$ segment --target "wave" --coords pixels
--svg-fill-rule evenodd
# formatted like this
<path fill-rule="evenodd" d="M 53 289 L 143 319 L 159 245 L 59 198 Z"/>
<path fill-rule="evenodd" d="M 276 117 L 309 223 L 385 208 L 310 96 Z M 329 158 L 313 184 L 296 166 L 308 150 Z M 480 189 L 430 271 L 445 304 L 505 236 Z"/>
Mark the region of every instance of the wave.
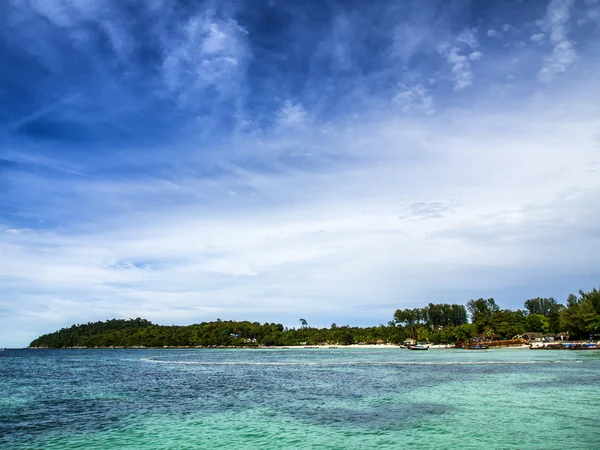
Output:
<path fill-rule="evenodd" d="M 387 362 L 365 361 L 337 362 L 276 362 L 224 361 L 195 361 L 163 360 L 152 358 L 141 358 L 141 361 L 151 363 L 181 365 L 227 366 L 235 365 L 252 366 L 350 366 L 371 365 L 375 366 L 390 365 L 431 365 L 435 366 L 440 365 L 531 365 L 554 364 L 577 363 L 584 362 L 580 360 L 562 360 L 540 361 L 397 361 Z"/>

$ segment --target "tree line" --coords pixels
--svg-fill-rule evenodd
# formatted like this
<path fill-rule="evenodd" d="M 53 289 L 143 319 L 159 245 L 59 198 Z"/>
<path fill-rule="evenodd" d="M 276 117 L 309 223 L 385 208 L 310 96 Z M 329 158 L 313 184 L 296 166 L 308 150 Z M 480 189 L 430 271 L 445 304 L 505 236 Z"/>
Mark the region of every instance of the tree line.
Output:
<path fill-rule="evenodd" d="M 547 334 L 566 334 L 572 339 L 584 339 L 600 334 L 600 290 L 594 289 L 588 292 L 580 291 L 578 295 L 570 294 L 564 306 L 552 298 L 533 298 L 525 301 L 523 309 L 512 310 L 500 308 L 493 298 L 469 300 L 466 305 L 454 304 L 429 304 L 423 308 L 397 309 L 388 324 L 371 327 L 356 327 L 332 325 L 328 328 L 318 328 L 310 327 L 307 320 L 301 318 L 299 327 L 286 328 L 282 324 L 242 321 L 224 321 L 220 320 L 185 326 L 169 326 L 157 325 L 145 319 L 113 319 L 101 322 L 74 325 L 40 337 L 31 342 L 30 347 L 64 348 L 69 347 L 104 347 L 225 346 L 282 346 L 327 344 L 334 345 L 389 343 L 398 344 L 409 338 L 443 344 L 483 337 L 495 339 L 510 339 L 528 332 L 535 332 Z"/>
<path fill-rule="evenodd" d="M 325 343 L 345 345 L 361 342 L 365 343 L 402 342 L 406 335 L 401 327 L 383 325 L 365 328 L 333 325 L 328 328 L 313 328 L 305 321 L 304 325 L 298 328 L 285 328 L 282 324 L 241 321 L 222 321 L 206 322 L 185 326 L 166 326 L 153 324 L 145 319 L 116 320 L 76 325 L 40 337 L 31 342 L 30 347 L 64 348 L 69 347 L 129 347 L 200 346 L 204 347 L 221 346 L 277 346 L 310 345 Z"/>

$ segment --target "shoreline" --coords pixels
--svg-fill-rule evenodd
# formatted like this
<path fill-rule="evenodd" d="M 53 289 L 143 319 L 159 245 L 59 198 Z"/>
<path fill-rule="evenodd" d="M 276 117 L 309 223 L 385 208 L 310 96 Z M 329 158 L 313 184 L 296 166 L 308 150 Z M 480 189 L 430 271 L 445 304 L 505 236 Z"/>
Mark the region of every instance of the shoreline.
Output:
<path fill-rule="evenodd" d="M 119 346 L 97 347 L 62 347 L 58 348 L 40 347 L 26 347 L 22 350 L 110 350 L 118 350 L 122 349 L 133 350 L 160 350 L 183 349 L 234 349 L 257 350 L 308 350 L 312 349 L 317 350 L 356 349 L 392 349 L 405 350 L 406 347 L 395 344 L 360 344 L 340 345 L 332 344 L 330 345 L 301 345 L 279 346 L 167 346 L 157 347 L 135 346 Z M 428 349 L 439 350 L 463 350 L 452 345 L 440 344 L 430 344 Z M 490 350 L 502 348 L 521 349 L 530 349 L 530 344 L 521 344 L 523 345 L 501 346 L 497 346 L 485 349 Z"/>

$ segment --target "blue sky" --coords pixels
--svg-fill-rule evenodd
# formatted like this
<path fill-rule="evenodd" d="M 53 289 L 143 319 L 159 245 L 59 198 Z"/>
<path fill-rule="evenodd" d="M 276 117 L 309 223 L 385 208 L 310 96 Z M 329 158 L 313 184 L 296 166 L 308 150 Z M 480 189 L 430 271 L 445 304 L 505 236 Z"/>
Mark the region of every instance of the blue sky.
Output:
<path fill-rule="evenodd" d="M 396 308 L 420 306 L 429 302 L 465 302 L 474 297 L 494 297 L 502 307 L 518 308 L 532 296 L 554 296 L 561 301 L 572 291 L 599 286 L 600 253 L 600 3 L 596 1 L 313 1 L 194 2 L 170 0 L 12 0 L 0 3 L 0 346 L 22 346 L 38 335 L 73 323 L 140 316 L 162 324 L 186 324 L 217 319 L 272 321 L 294 326 L 301 316 L 315 327 L 332 324 L 371 325 L 388 322 Z"/>

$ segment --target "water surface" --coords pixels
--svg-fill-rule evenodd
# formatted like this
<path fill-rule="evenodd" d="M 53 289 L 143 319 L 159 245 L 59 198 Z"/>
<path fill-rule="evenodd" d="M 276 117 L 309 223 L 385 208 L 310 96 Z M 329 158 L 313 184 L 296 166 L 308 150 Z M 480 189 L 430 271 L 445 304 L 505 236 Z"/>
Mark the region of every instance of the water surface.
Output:
<path fill-rule="evenodd" d="M 193 349 L 177 350 L 8 350 L 0 353 L 0 448 L 72 449 L 77 448 L 381 448 L 600 448 L 600 352 L 538 351 L 508 349 L 472 351 L 446 349 L 412 352 L 402 349 L 339 349 L 274 350 Z"/>

